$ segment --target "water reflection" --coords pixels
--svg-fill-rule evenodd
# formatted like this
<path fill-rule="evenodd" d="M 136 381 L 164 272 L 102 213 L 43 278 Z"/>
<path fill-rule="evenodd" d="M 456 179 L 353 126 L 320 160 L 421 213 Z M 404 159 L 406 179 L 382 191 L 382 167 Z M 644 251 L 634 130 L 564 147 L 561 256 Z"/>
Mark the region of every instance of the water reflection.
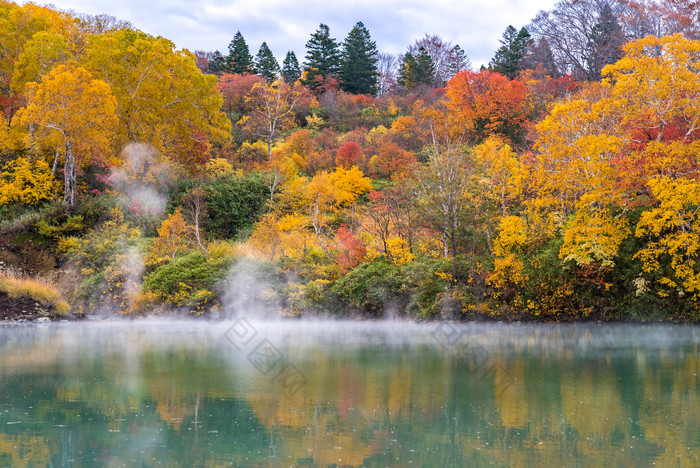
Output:
<path fill-rule="evenodd" d="M 699 378 L 700 330 L 696 327 L 570 325 L 566 326 L 459 325 L 459 342 L 436 330 L 437 324 L 330 322 L 251 323 L 255 333 L 250 346 L 268 342 L 275 351 L 260 360 L 252 359 L 253 348 L 236 346 L 230 335 L 233 323 L 114 322 L 0 329 L 0 466 L 448 466 L 619 465 L 700 466 L 700 422 Z M 276 375 L 290 365 L 304 378 L 292 393 Z M 487 372 L 483 369 L 501 369 L 503 374 Z"/>

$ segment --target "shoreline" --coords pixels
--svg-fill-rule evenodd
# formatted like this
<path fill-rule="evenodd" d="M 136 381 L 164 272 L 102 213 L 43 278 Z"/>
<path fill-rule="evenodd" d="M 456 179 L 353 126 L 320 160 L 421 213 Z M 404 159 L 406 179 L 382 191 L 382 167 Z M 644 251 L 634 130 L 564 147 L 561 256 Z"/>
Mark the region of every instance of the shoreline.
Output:
<path fill-rule="evenodd" d="M 169 320 L 187 322 L 222 322 L 235 320 L 240 317 L 219 317 L 206 314 L 196 315 L 180 313 L 128 314 L 95 315 L 57 314 L 29 297 L 11 298 L 0 290 L 0 325 L 43 323 L 69 323 L 114 321 L 115 322 L 133 322 L 153 320 Z M 443 318 L 422 318 L 412 317 L 380 318 L 355 314 L 317 315 L 296 316 L 292 317 L 279 314 L 275 315 L 271 314 L 264 319 L 287 321 L 320 321 L 337 322 L 341 321 L 364 322 L 427 323 L 447 323 L 509 325 L 515 324 L 530 325 L 598 324 L 612 325 L 617 324 L 644 325 L 665 325 L 698 326 L 700 322 L 673 320 L 645 320 L 641 319 L 611 320 L 588 319 L 576 320 L 527 320 L 519 319 L 507 320 L 485 317 L 467 317 L 455 319 Z M 248 318 L 244 315 L 240 318 Z"/>

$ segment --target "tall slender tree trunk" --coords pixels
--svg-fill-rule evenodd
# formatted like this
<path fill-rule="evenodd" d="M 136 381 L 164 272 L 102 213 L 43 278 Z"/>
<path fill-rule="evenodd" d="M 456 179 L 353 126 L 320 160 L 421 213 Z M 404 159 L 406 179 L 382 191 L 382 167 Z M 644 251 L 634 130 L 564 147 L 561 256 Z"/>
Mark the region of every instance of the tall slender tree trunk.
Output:
<path fill-rule="evenodd" d="M 55 158 L 52 167 L 51 177 L 52 179 L 55 177 L 55 173 L 57 168 L 60 156 L 60 146 L 56 148 Z"/>
<path fill-rule="evenodd" d="M 65 154 L 64 173 L 64 202 L 71 208 L 73 208 L 75 203 L 75 195 L 77 175 L 76 172 L 76 164 L 72 149 L 72 143 L 69 138 L 65 143 L 66 150 Z"/>
<path fill-rule="evenodd" d="M 200 248 L 206 256 L 209 256 L 208 252 L 201 240 L 200 227 L 200 204 L 198 203 L 195 208 L 195 235 L 197 243 Z"/>

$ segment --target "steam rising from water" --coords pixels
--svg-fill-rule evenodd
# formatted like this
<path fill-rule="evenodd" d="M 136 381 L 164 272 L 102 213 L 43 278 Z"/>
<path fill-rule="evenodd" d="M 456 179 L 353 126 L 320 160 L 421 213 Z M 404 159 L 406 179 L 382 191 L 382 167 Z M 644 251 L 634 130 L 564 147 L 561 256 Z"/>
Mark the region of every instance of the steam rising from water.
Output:
<path fill-rule="evenodd" d="M 136 321 L 115 321 L 23 326 L 0 326 L 0 365 L 6 356 L 24 355 L 28 359 L 54 361 L 103 354 L 127 354 L 161 350 L 220 351 L 224 357 L 245 359 L 246 355 L 235 349 L 225 336 L 236 322 L 232 320 L 212 324 L 205 321 L 152 320 L 144 319 Z M 464 323 L 455 325 L 469 343 L 481 346 L 490 353 L 502 355 L 528 353 L 543 354 L 565 352 L 580 353 L 605 353 L 617 350 L 652 349 L 669 350 L 686 346 L 700 347 L 700 327 L 671 325 L 589 324 L 544 325 Z M 306 350 L 342 348 L 349 349 L 371 345 L 394 347 L 418 346 L 443 347 L 436 332 L 442 324 L 413 322 L 326 320 L 252 320 L 248 321 L 261 338 L 266 338 L 282 351 L 292 348 L 300 352 Z M 27 349 L 45 345 L 52 353 L 29 353 Z"/>
<path fill-rule="evenodd" d="M 245 317 L 268 318 L 279 316 L 281 305 L 273 290 L 273 285 L 265 278 L 265 274 L 258 263 L 251 259 L 243 258 L 235 263 L 231 268 L 227 277 L 221 286 L 222 296 L 223 315 L 228 318 L 235 317 Z"/>
<path fill-rule="evenodd" d="M 129 309 L 133 311 L 134 300 L 139 293 L 141 288 L 141 279 L 145 269 L 145 265 L 141 254 L 137 248 L 132 246 L 128 248 L 127 253 L 123 260 L 122 266 L 123 270 L 127 272 L 127 278 L 125 284 L 125 291 L 127 299 L 129 302 Z"/>
<path fill-rule="evenodd" d="M 167 200 L 165 195 L 170 179 L 170 167 L 166 162 L 159 160 L 157 152 L 151 145 L 143 143 L 130 143 L 124 147 L 121 153 L 121 159 L 125 162 L 123 167 L 114 170 L 110 176 L 110 180 L 117 191 L 130 202 L 131 209 L 139 214 L 143 213 L 150 216 L 159 217 L 163 215 Z"/>
<path fill-rule="evenodd" d="M 110 175 L 109 180 L 114 190 L 119 193 L 122 204 L 127 206 L 128 211 L 142 220 L 147 220 L 148 224 L 154 224 L 164 215 L 167 199 L 166 195 L 170 177 L 170 168 L 168 164 L 160 159 L 156 151 L 151 145 L 143 143 L 130 143 L 123 148 L 120 156 L 124 163 L 122 167 L 114 169 Z M 133 310 L 134 301 L 141 289 L 142 278 L 145 268 L 143 257 L 138 248 L 131 246 L 118 259 L 120 270 L 126 274 L 124 290 L 129 309 Z M 99 310 L 100 314 L 114 314 L 112 310 Z M 122 243 L 126 243 L 126 239 L 122 239 Z"/>

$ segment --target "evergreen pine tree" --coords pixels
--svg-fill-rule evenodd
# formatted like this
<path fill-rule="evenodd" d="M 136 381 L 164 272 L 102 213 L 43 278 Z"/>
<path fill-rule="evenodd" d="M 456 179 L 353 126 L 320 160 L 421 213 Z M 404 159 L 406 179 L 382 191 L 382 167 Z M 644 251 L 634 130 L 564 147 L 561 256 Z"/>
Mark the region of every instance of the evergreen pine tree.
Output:
<path fill-rule="evenodd" d="M 335 39 L 330 37 L 328 25 L 320 24 L 319 29 L 311 35 L 311 39 L 306 44 L 306 61 L 304 71 L 308 74 L 304 83 L 314 87 L 315 81 L 315 77 L 319 75 L 323 77 L 336 76 L 340 66 L 340 52 L 338 44 Z"/>
<path fill-rule="evenodd" d="M 601 76 L 601 70 L 605 65 L 614 63 L 620 59 L 621 55 L 621 47 L 624 42 L 624 35 L 617 18 L 608 4 L 604 4 L 599 14 L 598 19 L 592 30 L 587 46 L 587 52 L 584 58 L 587 66 L 588 79 L 593 80 L 600 80 Z"/>
<path fill-rule="evenodd" d="M 283 78 L 286 83 L 293 83 L 297 81 L 301 76 L 301 69 L 299 63 L 295 54 L 293 51 L 288 51 L 283 62 L 281 73 Z"/>
<path fill-rule="evenodd" d="M 489 69 L 502 74 L 506 76 L 510 79 L 514 79 L 522 68 L 521 61 L 527 51 L 527 47 L 531 40 L 531 36 L 525 27 L 518 31 L 510 24 L 503 34 L 503 38 L 500 41 L 502 45 L 496 52 L 489 64 Z"/>
<path fill-rule="evenodd" d="M 208 70 L 213 73 L 222 72 L 226 71 L 226 60 L 217 49 L 213 54 L 212 58 L 208 63 Z"/>
<path fill-rule="evenodd" d="M 459 45 L 455 45 L 452 49 L 447 61 L 446 67 L 445 80 L 448 81 L 460 71 L 471 68 L 471 63 L 464 50 Z"/>
<path fill-rule="evenodd" d="M 370 34 L 362 22 L 358 22 L 349 33 L 343 44 L 342 59 L 339 76 L 341 81 L 340 86 L 344 91 L 355 94 L 368 94 L 375 95 L 377 91 L 378 76 L 377 65 L 377 54 L 376 43 L 371 40 Z"/>
<path fill-rule="evenodd" d="M 255 61 L 255 68 L 256 74 L 271 82 L 276 79 L 280 71 L 280 68 L 278 62 L 265 42 L 263 42 L 257 54 Z"/>
<path fill-rule="evenodd" d="M 228 46 L 229 52 L 228 56 L 226 58 L 226 63 L 227 71 L 231 73 L 243 74 L 244 73 L 251 73 L 253 70 L 253 60 L 248 47 L 244 38 L 240 31 L 238 31 Z"/>
<path fill-rule="evenodd" d="M 412 89 L 416 86 L 415 77 L 415 71 L 417 67 L 417 62 L 411 53 L 407 52 L 402 59 L 397 78 L 398 84 L 403 88 L 408 89 Z"/>
<path fill-rule="evenodd" d="M 415 58 L 417 66 L 416 71 L 415 80 L 417 84 L 424 84 L 429 85 L 433 83 L 435 75 L 435 67 L 432 59 L 427 51 L 422 47 L 420 47 Z"/>
<path fill-rule="evenodd" d="M 409 52 L 404 55 L 397 80 L 400 86 L 409 90 L 421 85 L 432 85 L 435 73 L 433 61 L 424 47 L 420 47 L 417 54 L 415 56 Z"/>

